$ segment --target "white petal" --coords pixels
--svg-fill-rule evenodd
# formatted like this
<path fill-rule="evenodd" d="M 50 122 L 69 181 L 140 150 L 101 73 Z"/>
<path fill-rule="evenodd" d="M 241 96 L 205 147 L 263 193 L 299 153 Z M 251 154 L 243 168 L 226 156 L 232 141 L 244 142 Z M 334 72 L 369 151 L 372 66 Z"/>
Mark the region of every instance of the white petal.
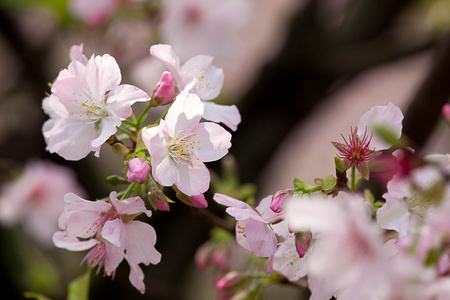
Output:
<path fill-rule="evenodd" d="M 175 164 L 178 172 L 177 179 L 175 183 L 179 190 L 188 196 L 192 196 L 200 194 L 205 192 L 209 189 L 210 177 L 209 171 L 203 163 L 199 162 L 193 162 L 191 166 L 187 164 Z"/>
<path fill-rule="evenodd" d="M 96 148 L 101 146 L 109 137 L 117 132 L 117 127 L 121 125 L 121 123 L 120 119 L 114 116 L 110 116 L 103 118 L 99 124 L 98 127 L 99 136 L 93 140 L 92 141 L 90 145 L 92 150 Z M 94 124 L 91 126 L 95 126 Z"/>
<path fill-rule="evenodd" d="M 179 83 L 180 78 L 179 76 L 180 68 L 180 64 L 179 59 L 176 55 L 174 51 L 172 50 L 172 46 L 168 45 L 160 44 L 156 44 L 158 45 L 152 45 L 150 48 L 150 54 L 154 57 L 160 60 L 174 77 L 176 82 Z"/>
<path fill-rule="evenodd" d="M 187 93 L 188 92 L 181 92 L 176 98 L 173 104 L 169 109 L 165 120 L 172 133 L 176 135 L 182 131 L 192 128 L 197 125 L 200 121 L 202 117 L 204 109 L 203 103 L 201 101 L 196 95 Z"/>
<path fill-rule="evenodd" d="M 134 86 L 130 85 L 121 85 L 110 91 L 109 96 L 107 100 L 107 109 L 110 114 L 116 116 L 122 120 L 124 120 L 131 116 L 132 112 L 131 106 L 136 102 L 141 102 L 148 101 L 149 97 L 147 93 L 140 89 Z"/>
<path fill-rule="evenodd" d="M 63 248 L 72 251 L 83 251 L 91 248 L 96 245 L 99 241 L 95 239 L 85 240 L 87 241 L 81 241 L 77 238 L 72 236 L 67 236 L 63 231 L 59 231 L 54 233 L 53 238 L 53 242 L 57 248 Z"/>
<path fill-rule="evenodd" d="M 381 127 L 385 128 L 389 130 L 399 139 L 401 135 L 403 115 L 400 108 L 391 103 L 386 106 L 375 106 L 361 116 L 360 121 L 358 125 L 358 136 L 363 135 L 366 127 L 369 135 L 373 131 L 375 127 Z M 378 135 L 374 134 L 370 144 L 370 148 L 374 148 L 377 150 L 381 150 L 386 149 L 392 146 L 384 140 Z"/>
<path fill-rule="evenodd" d="M 104 224 L 101 235 L 102 237 L 117 247 L 121 247 L 123 244 L 124 237 L 126 230 L 124 230 L 124 226 L 122 221 L 120 220 L 122 219 L 113 219 L 115 220 L 108 221 Z"/>
<path fill-rule="evenodd" d="M 86 65 L 85 84 L 88 85 L 84 88 L 90 88 L 95 97 L 103 98 L 108 90 L 109 91 L 118 86 L 121 80 L 121 74 L 120 69 L 116 61 L 113 57 L 108 54 L 101 56 L 91 57 Z"/>
<path fill-rule="evenodd" d="M 195 139 L 199 139 L 200 143 L 195 145 L 201 149 L 196 151 L 197 155 L 201 161 L 205 162 L 209 162 L 217 160 L 221 158 L 227 154 L 228 150 L 231 146 L 231 134 L 219 125 L 209 122 L 203 122 L 205 123 L 200 123 L 196 131 L 196 135 Z"/>
<path fill-rule="evenodd" d="M 204 106 L 204 111 L 203 118 L 209 121 L 218 123 L 222 123 L 235 132 L 237 130 L 237 126 L 241 123 L 241 117 L 238 108 L 234 105 L 220 105 L 210 102 L 203 102 Z"/>

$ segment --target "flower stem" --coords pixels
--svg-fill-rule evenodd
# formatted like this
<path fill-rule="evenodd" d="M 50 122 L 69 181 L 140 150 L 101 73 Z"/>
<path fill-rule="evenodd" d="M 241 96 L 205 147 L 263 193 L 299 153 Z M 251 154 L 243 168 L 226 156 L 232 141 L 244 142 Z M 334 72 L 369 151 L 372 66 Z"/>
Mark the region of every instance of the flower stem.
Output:
<path fill-rule="evenodd" d="M 131 136 L 131 133 L 127 130 L 123 128 L 119 127 L 116 128 L 125 134 L 129 136 Z"/>
<path fill-rule="evenodd" d="M 351 178 L 351 191 L 356 191 L 356 174 L 355 176 L 356 170 L 356 166 L 354 165 L 352 165 Z"/>
<path fill-rule="evenodd" d="M 129 194 L 136 184 L 137 183 L 131 183 L 122 195 L 120 199 L 120 200 L 124 200 L 128 194 Z"/>
<path fill-rule="evenodd" d="M 140 115 L 136 123 L 136 130 L 138 130 L 139 131 L 141 123 L 143 122 L 145 115 L 150 108 L 152 107 L 152 103 L 150 101 L 149 103 L 144 109 Z"/>

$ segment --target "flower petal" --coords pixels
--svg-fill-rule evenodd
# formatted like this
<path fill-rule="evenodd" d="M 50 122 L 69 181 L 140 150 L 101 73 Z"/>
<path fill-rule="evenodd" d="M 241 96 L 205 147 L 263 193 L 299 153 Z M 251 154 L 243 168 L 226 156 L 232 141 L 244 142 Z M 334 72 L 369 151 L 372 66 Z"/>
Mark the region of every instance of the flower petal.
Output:
<path fill-rule="evenodd" d="M 89 88 L 95 97 L 103 98 L 105 95 L 105 93 L 113 89 L 119 85 L 121 80 L 121 74 L 120 69 L 116 61 L 113 57 L 108 54 L 101 56 L 91 57 L 86 65 L 86 71 L 84 79 L 84 83 L 86 84 L 85 88 Z"/>
<path fill-rule="evenodd" d="M 239 111 L 235 105 L 219 105 L 215 103 L 209 102 L 203 102 L 204 106 L 204 111 L 203 118 L 209 121 L 220 123 L 224 124 L 233 131 L 237 131 L 237 127 L 241 121 L 241 117 Z"/>
<path fill-rule="evenodd" d="M 181 92 L 176 98 L 172 105 L 169 109 L 165 120 L 167 124 L 173 135 L 176 135 L 183 130 L 187 130 L 197 125 L 200 121 L 202 117 L 204 109 L 203 103 L 201 101 L 196 95 L 185 92 Z"/>
<path fill-rule="evenodd" d="M 209 162 L 217 160 L 221 158 L 227 154 L 228 150 L 231 146 L 231 134 L 222 127 L 214 123 L 208 122 L 203 122 L 205 123 L 200 123 L 196 131 L 196 137 L 200 142 L 199 146 L 200 150 L 197 150 L 197 155 L 201 161 L 205 162 Z"/>
<path fill-rule="evenodd" d="M 262 257 L 270 257 L 275 253 L 277 245 L 277 239 L 274 232 L 265 224 L 257 221 L 251 220 L 245 226 L 245 230 L 249 247 L 252 253 L 257 256 Z"/>
<path fill-rule="evenodd" d="M 66 235 L 66 233 L 62 231 L 57 231 L 59 232 L 55 232 L 52 239 L 55 246 L 59 248 L 63 248 L 72 251 L 83 251 L 91 248 L 96 245 L 99 241 L 95 239 L 91 239 L 84 241 L 80 241 L 78 238 L 71 236 Z"/>
<path fill-rule="evenodd" d="M 148 94 L 142 90 L 132 85 L 128 85 L 124 84 L 117 87 L 110 91 L 109 96 L 107 100 L 107 107 L 108 113 L 117 117 L 124 120 L 131 116 L 132 112 L 131 106 L 136 102 L 144 102 L 150 100 Z"/>
<path fill-rule="evenodd" d="M 188 196 L 192 196 L 201 194 L 207 191 L 209 187 L 210 180 L 210 176 L 209 171 L 203 163 L 199 162 L 193 162 L 191 166 L 187 164 L 175 164 L 176 168 L 178 172 L 177 177 L 175 183 L 179 190 Z"/>

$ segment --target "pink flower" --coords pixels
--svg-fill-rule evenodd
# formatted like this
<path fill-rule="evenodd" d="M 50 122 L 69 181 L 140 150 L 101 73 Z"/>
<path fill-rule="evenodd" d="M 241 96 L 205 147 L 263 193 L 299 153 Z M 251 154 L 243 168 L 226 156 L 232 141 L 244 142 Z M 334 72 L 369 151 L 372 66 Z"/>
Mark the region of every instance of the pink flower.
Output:
<path fill-rule="evenodd" d="M 220 93 L 223 85 L 224 77 L 223 70 L 212 65 L 214 58 L 210 56 L 202 55 L 195 56 L 190 59 L 180 67 L 180 59 L 175 53 L 170 45 L 159 44 L 151 46 L 150 51 L 151 55 L 160 60 L 172 74 L 180 91 L 186 90 L 190 93 L 195 94 L 202 100 L 211 100 L 217 97 Z M 242 121 L 238 110 L 235 105 L 220 105 L 210 102 L 203 102 L 204 106 L 203 118 L 210 121 L 217 122 L 221 122 L 234 131 L 237 129 L 237 125 Z"/>
<path fill-rule="evenodd" d="M 20 177 L 13 181 L 5 183 L 1 186 L 0 201 L 0 224 L 10 227 L 22 222 L 27 233 L 39 243 L 44 246 L 52 246 L 52 235 L 58 227 L 58 218 L 63 211 L 64 207 L 64 195 L 69 192 L 76 192 L 84 195 L 84 191 L 78 183 L 75 175 L 71 170 L 65 167 L 57 165 L 49 161 L 33 161 L 26 164 Z"/>
<path fill-rule="evenodd" d="M 331 142 L 339 152 L 337 156 L 343 160 L 346 169 L 354 165 L 365 179 L 369 178 L 368 162 L 374 155 L 379 154 L 375 151 L 387 149 L 392 145 L 387 142 L 377 135 L 374 135 L 374 130 L 379 127 L 388 130 L 398 139 L 401 135 L 403 114 L 399 108 L 391 103 L 386 106 L 374 106 L 367 112 L 361 116 L 360 121 L 357 128 L 353 130 L 351 127 L 351 132 L 347 141 L 341 133 L 341 135 L 346 144 L 335 142 Z"/>
<path fill-rule="evenodd" d="M 144 158 L 138 157 L 131 159 L 128 163 L 128 170 L 126 176 L 128 181 L 136 183 L 144 183 L 148 178 L 150 167 L 146 159 Z"/>
<path fill-rule="evenodd" d="M 282 218 L 281 214 L 274 213 L 269 207 L 272 197 L 271 195 L 262 199 L 259 205 L 255 208 L 253 208 L 246 203 L 228 196 L 222 194 L 216 193 L 213 198 L 218 203 L 228 207 L 225 211 L 236 219 L 236 239 L 239 245 L 253 253 L 255 255 L 261 257 L 270 257 L 275 253 L 278 242 L 275 234 L 273 230 L 269 225 L 274 222 L 278 221 Z"/>
<path fill-rule="evenodd" d="M 101 146 L 111 135 L 115 134 L 122 121 L 132 115 L 131 105 L 139 101 L 148 101 L 149 97 L 145 92 L 131 85 L 119 85 L 121 78 L 120 70 L 114 58 L 107 54 L 90 58 L 85 65 L 79 48 L 71 48 L 72 61 L 67 68 L 61 71 L 52 86 L 52 94 L 43 101 L 44 111 L 51 117 L 43 126 L 43 134 L 47 143 L 47 150 L 52 153 L 56 153 L 68 160 L 78 160 L 85 157 L 93 150 L 98 157 Z"/>
<path fill-rule="evenodd" d="M 171 186 L 175 184 L 181 192 L 189 196 L 195 196 L 203 193 L 209 188 L 210 174 L 204 163 L 214 161 L 223 157 L 231 146 L 231 134 L 217 124 L 208 122 L 200 123 L 203 111 L 203 104 L 196 95 L 184 92 L 179 95 L 169 109 L 166 117 L 157 127 L 145 128 L 142 132 L 142 138 L 152 158 L 152 174 L 154 179 L 163 186 Z"/>
<path fill-rule="evenodd" d="M 165 105 L 170 103 L 174 100 L 175 96 L 175 86 L 174 79 L 171 73 L 166 71 L 162 74 L 161 78 L 157 84 L 152 97 L 152 101 L 156 102 L 159 105 Z"/>
<path fill-rule="evenodd" d="M 86 0 L 70 0 L 69 3 L 70 12 L 76 17 L 91 26 L 97 25 L 105 21 L 105 20 L 117 7 L 120 3 L 120 0 L 98 0 L 94 1 Z"/>
<path fill-rule="evenodd" d="M 64 211 L 59 220 L 59 226 L 63 231 L 56 232 L 53 237 L 54 244 L 58 247 L 74 251 L 80 251 L 92 248 L 84 258 L 88 265 L 94 267 L 98 266 L 98 273 L 103 267 L 107 276 L 114 276 L 115 271 L 121 261 L 125 258 L 130 266 L 130 272 L 129 279 L 133 286 L 141 292 L 145 293 L 144 274 L 139 266 L 140 262 L 146 265 L 159 263 L 161 255 L 154 247 L 156 240 L 155 230 L 149 224 L 132 220 L 137 214 L 144 213 L 150 217 L 152 212 L 145 208 L 145 204 L 140 197 L 133 197 L 119 201 L 115 192 L 111 192 L 109 202 L 85 200 L 72 193 L 67 194 L 64 199 L 66 203 Z"/>
<path fill-rule="evenodd" d="M 305 231 L 310 230 L 315 238 L 313 247 L 309 256 L 307 274 L 313 296 L 311 299 L 325 299 L 317 295 L 335 296 L 344 299 L 367 299 L 390 283 L 386 271 L 389 265 L 383 250 L 383 243 L 381 239 L 381 231 L 372 223 L 362 200 L 357 196 L 342 192 L 332 199 L 325 200 L 317 196 L 294 198 L 286 207 L 286 218 L 289 223 L 289 228 L 298 231 Z M 339 259 L 335 259 L 338 253 Z"/>

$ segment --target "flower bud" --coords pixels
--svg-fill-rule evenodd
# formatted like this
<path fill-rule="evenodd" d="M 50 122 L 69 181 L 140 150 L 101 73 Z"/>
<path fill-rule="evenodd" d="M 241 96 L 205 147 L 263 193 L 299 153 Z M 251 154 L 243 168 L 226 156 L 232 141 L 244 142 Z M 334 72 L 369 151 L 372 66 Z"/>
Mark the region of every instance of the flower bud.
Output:
<path fill-rule="evenodd" d="M 166 71 L 162 75 L 160 80 L 156 86 L 153 92 L 153 95 L 151 100 L 152 104 L 156 106 L 161 105 L 165 105 L 171 103 L 175 97 L 176 92 L 175 87 L 175 85 L 173 77 L 171 73 Z"/>
<path fill-rule="evenodd" d="M 169 203 L 168 202 L 167 198 L 163 192 L 157 188 L 152 190 L 147 194 L 149 202 L 153 208 L 158 210 L 165 211 L 170 211 Z"/>
<path fill-rule="evenodd" d="M 143 183 L 148 179 L 149 171 L 150 167 L 145 158 L 137 157 L 139 158 L 134 158 L 129 161 L 128 164 L 128 170 L 126 176 L 128 181 L 136 183 Z"/>
<path fill-rule="evenodd" d="M 272 199 L 272 204 L 271 202 L 270 208 L 271 210 L 277 213 L 280 213 L 283 209 L 284 201 L 287 197 L 289 199 L 293 194 L 292 190 L 288 189 L 286 190 L 281 190 L 275 193 L 275 194 Z"/>
<path fill-rule="evenodd" d="M 311 233 L 309 232 L 301 232 L 295 234 L 296 243 L 296 247 L 297 253 L 298 253 L 300 258 L 303 258 L 305 255 L 309 247 L 310 243 Z"/>
<path fill-rule="evenodd" d="M 211 254 L 213 250 L 213 245 L 211 241 L 207 241 L 207 242 L 200 246 L 197 251 L 195 255 L 195 264 L 198 269 L 205 269 L 209 264 L 211 256 Z"/>
<path fill-rule="evenodd" d="M 247 278 L 247 276 L 237 271 L 233 271 L 226 274 L 218 280 L 216 282 L 216 288 L 219 290 L 224 290 L 229 288 L 237 284 L 246 278 Z"/>

